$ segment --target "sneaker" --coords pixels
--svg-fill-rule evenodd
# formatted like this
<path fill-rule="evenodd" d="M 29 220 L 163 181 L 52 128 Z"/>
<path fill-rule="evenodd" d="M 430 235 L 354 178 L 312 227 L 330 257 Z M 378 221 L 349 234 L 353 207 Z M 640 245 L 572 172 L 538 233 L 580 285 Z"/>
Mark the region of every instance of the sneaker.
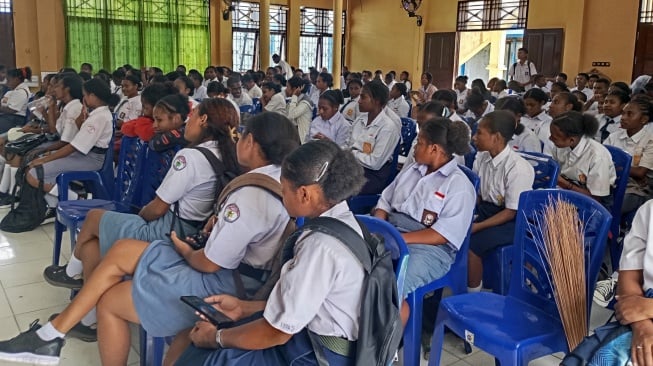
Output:
<path fill-rule="evenodd" d="M 52 265 L 45 268 L 43 276 L 46 282 L 56 287 L 62 287 L 74 290 L 78 290 L 82 288 L 83 281 L 80 276 L 71 277 L 67 275 L 66 270 L 66 265 L 60 266 L 56 266 Z"/>
<path fill-rule="evenodd" d="M 616 280 L 611 277 L 605 280 L 597 282 L 593 297 L 594 302 L 598 305 L 602 307 L 607 307 L 614 298 L 616 293 L 617 280 Z"/>
<path fill-rule="evenodd" d="M 86 326 L 79 322 L 67 333 L 66 332 L 66 337 L 70 337 L 79 339 L 85 342 L 97 342 L 97 326 L 98 325 L 94 324 L 90 326 Z M 59 313 L 55 313 L 49 317 L 49 321 L 51 321 L 59 315 Z"/>
<path fill-rule="evenodd" d="M 43 221 L 41 224 L 42 225 L 51 223 L 55 222 L 56 218 L 56 208 L 47 207 L 44 220 Z"/>
<path fill-rule="evenodd" d="M 57 365 L 59 362 L 61 350 L 65 343 L 64 339 L 58 338 L 48 341 L 43 340 L 35 333 L 40 327 L 38 319 L 30 324 L 30 329 L 10 340 L 0 342 L 0 360 L 41 365 Z"/>

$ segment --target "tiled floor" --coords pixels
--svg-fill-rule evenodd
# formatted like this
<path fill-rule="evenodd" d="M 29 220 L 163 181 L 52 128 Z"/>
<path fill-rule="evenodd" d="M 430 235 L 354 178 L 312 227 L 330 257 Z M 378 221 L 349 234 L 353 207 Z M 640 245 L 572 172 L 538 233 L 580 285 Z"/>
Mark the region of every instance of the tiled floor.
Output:
<path fill-rule="evenodd" d="M 52 313 L 59 312 L 69 301 L 69 290 L 53 287 L 44 282 L 41 271 L 51 262 L 53 233 L 53 223 L 40 227 L 29 233 L 15 234 L 0 232 L 0 328 L 0 339 L 7 339 L 16 335 L 19 330 L 24 331 L 34 319 L 40 319 L 43 323 Z M 443 356 L 441 366 L 494 366 L 494 361 L 492 357 L 476 348 L 469 356 L 464 353 L 461 341 L 450 334 L 445 339 Z M 68 339 L 62 353 L 60 366 L 85 366 L 100 365 L 96 343 L 87 343 L 74 339 Z M 592 314 L 592 328 L 605 323 L 611 313 L 596 307 Z M 560 357 L 549 356 L 530 362 L 531 366 L 540 366 L 559 365 Z M 139 360 L 137 344 L 137 337 L 132 335 L 132 350 L 129 356 L 129 366 L 137 365 Z M 69 240 L 66 232 L 63 242 L 62 262 L 66 262 L 69 255 Z M 0 218 L 6 214 L 7 209 L 1 209 Z M 0 362 L 0 366 L 16 364 Z M 427 365 L 426 360 L 421 365 Z"/>

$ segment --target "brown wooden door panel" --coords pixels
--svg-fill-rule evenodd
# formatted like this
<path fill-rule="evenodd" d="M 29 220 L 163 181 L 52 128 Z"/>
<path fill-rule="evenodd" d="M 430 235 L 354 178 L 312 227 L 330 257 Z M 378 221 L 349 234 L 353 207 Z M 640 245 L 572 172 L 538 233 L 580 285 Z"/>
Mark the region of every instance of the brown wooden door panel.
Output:
<path fill-rule="evenodd" d="M 653 74 L 653 24 L 639 24 L 637 38 L 635 48 L 635 52 L 633 68 L 633 79 L 643 74 Z"/>
<path fill-rule="evenodd" d="M 456 51 L 456 32 L 448 32 L 446 33 L 430 33 L 425 35 L 424 59 L 423 68 L 424 72 L 430 72 L 433 76 L 433 84 L 439 88 L 452 88 L 455 72 L 457 52 Z"/>
<path fill-rule="evenodd" d="M 13 15 L 12 11 L 7 13 L 0 13 L 0 65 L 4 65 L 10 68 L 15 68 L 15 49 L 14 42 L 13 19 Z"/>
<path fill-rule="evenodd" d="M 564 31 L 561 27 L 554 29 L 526 29 L 524 35 L 524 46 L 529 52 L 529 60 L 534 63 L 538 73 L 551 77 L 560 72 L 561 72 L 564 35 Z"/>

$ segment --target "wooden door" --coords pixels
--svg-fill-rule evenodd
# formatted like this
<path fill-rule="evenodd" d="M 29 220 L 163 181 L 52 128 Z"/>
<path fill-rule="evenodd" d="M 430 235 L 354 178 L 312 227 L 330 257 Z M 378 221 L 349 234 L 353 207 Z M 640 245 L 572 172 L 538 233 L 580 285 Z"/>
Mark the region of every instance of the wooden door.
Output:
<path fill-rule="evenodd" d="M 564 31 L 561 27 L 554 29 L 526 29 L 524 33 L 524 47 L 529 51 L 529 60 L 533 62 L 539 74 L 543 74 L 548 77 L 552 77 L 556 74 L 563 71 L 562 66 Z"/>
<path fill-rule="evenodd" d="M 423 72 L 430 72 L 433 76 L 433 84 L 437 87 L 451 89 L 455 75 L 455 71 L 457 55 L 456 32 L 449 32 L 445 33 L 429 33 L 425 35 L 424 59 Z M 419 80 L 419 78 L 414 79 Z"/>
<path fill-rule="evenodd" d="M 632 76 L 633 80 L 638 76 L 645 74 L 653 75 L 653 24 L 648 23 L 644 24 L 640 23 L 638 27 L 635 49 L 633 72 Z"/>
<path fill-rule="evenodd" d="M 15 48 L 14 39 L 13 18 L 13 14 L 10 7 L 9 12 L 0 12 L 0 65 L 4 65 L 8 68 L 15 68 Z"/>

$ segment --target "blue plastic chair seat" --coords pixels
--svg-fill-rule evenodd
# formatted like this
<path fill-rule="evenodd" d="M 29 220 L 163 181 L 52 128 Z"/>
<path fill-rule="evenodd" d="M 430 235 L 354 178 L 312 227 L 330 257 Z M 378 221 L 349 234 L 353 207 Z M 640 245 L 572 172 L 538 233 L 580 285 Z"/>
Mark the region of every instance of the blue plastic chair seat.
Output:
<path fill-rule="evenodd" d="M 57 220 L 67 227 L 75 227 L 77 223 L 83 221 L 91 209 L 101 209 L 110 211 L 125 212 L 131 212 L 131 207 L 124 203 L 98 199 L 92 199 L 90 200 L 77 200 L 60 202 L 57 207 Z"/>

